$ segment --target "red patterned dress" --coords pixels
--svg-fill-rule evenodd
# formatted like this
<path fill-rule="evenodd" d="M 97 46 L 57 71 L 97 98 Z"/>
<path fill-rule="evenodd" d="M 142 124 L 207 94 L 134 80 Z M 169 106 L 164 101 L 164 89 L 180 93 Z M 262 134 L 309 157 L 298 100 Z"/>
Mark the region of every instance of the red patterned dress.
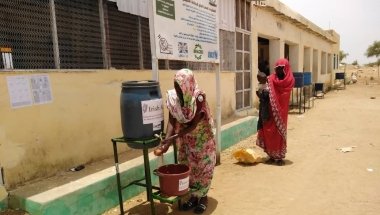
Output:
<path fill-rule="evenodd" d="M 284 69 L 285 76 L 282 80 L 278 78 L 275 73 L 271 74 L 268 79 L 269 89 L 270 111 L 270 119 L 263 123 L 262 128 L 258 132 L 256 144 L 262 148 L 267 153 L 270 158 L 277 160 L 281 160 L 285 158 L 287 146 L 287 127 L 288 111 L 290 95 L 294 85 L 294 79 L 293 74 L 290 68 L 288 60 L 284 59 L 279 59 L 276 63 L 276 67 L 280 66 L 285 68 Z"/>

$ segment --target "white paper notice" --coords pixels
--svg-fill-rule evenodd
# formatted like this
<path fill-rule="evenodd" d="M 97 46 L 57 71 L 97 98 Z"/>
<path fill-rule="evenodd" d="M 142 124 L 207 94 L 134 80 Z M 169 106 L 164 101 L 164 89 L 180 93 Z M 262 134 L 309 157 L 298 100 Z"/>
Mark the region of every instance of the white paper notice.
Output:
<path fill-rule="evenodd" d="M 8 88 L 10 99 L 12 109 L 13 108 L 28 106 L 32 105 L 33 101 L 32 99 L 30 87 L 29 76 L 8 76 L 7 79 Z"/>
<path fill-rule="evenodd" d="M 16 108 L 28 106 L 35 104 L 41 104 L 48 103 L 52 101 L 51 87 L 48 75 L 21 75 L 17 76 L 8 76 L 7 79 L 8 88 L 10 99 L 11 107 Z"/>
<path fill-rule="evenodd" d="M 162 99 L 155 99 L 153 100 L 141 101 L 142 112 L 143 124 L 151 124 L 156 125 L 162 121 L 164 116 L 163 109 Z"/>
<path fill-rule="evenodd" d="M 42 104 L 51 102 L 52 100 L 51 90 L 49 78 L 47 75 L 35 75 L 31 76 L 31 87 L 33 98 L 34 103 L 37 104 Z"/>
<path fill-rule="evenodd" d="M 177 191 L 182 191 L 188 189 L 189 185 L 189 177 L 185 177 L 187 178 L 181 179 L 179 181 L 179 190 Z"/>

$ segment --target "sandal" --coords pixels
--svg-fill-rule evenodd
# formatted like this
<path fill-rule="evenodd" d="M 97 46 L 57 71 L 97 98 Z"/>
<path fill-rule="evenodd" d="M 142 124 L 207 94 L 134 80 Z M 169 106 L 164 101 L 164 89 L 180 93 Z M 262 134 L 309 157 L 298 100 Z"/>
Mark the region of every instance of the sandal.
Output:
<path fill-rule="evenodd" d="M 193 212 L 197 214 L 202 214 L 207 208 L 207 197 L 203 197 L 200 199 L 200 203 L 195 207 Z"/>
<path fill-rule="evenodd" d="M 273 158 L 269 158 L 266 162 L 265 160 L 265 164 L 271 164 L 275 163 L 275 159 Z"/>
<path fill-rule="evenodd" d="M 285 165 L 285 161 L 281 159 L 280 160 L 276 160 L 276 165 L 279 166 L 284 166 Z"/>
<path fill-rule="evenodd" d="M 193 196 L 189 199 L 189 200 L 182 205 L 181 210 L 186 211 L 187 211 L 197 206 L 198 204 L 198 198 Z"/>

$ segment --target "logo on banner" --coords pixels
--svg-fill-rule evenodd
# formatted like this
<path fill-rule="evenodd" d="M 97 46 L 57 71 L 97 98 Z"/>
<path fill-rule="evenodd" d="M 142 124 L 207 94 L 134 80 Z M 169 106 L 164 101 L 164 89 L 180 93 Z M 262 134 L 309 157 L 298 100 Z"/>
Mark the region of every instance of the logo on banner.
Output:
<path fill-rule="evenodd" d="M 216 6 L 216 0 L 209 0 L 209 4 L 213 6 Z"/>
<path fill-rule="evenodd" d="M 193 52 L 194 50 L 194 55 L 197 60 L 201 60 L 203 54 L 203 50 L 201 45 L 200 44 L 196 44 L 194 49 Z"/>
<path fill-rule="evenodd" d="M 179 57 L 188 57 L 188 47 L 187 43 L 183 42 L 178 42 L 178 47 Z"/>
<path fill-rule="evenodd" d="M 142 109 L 143 113 L 146 113 L 148 108 L 148 105 L 147 104 L 143 104 Z"/>
<path fill-rule="evenodd" d="M 164 113 L 163 112 L 163 108 L 162 99 L 155 99 L 151 100 L 141 101 L 141 106 L 142 114 L 143 124 L 152 124 L 153 122 L 153 127 L 158 127 L 157 123 L 158 124 L 162 122 Z"/>
<path fill-rule="evenodd" d="M 166 39 L 160 35 L 158 35 L 158 36 L 159 41 L 160 53 L 169 54 L 173 54 L 172 44 L 171 46 Z"/>
<path fill-rule="evenodd" d="M 211 59 L 218 59 L 218 53 L 215 49 L 215 51 L 209 51 L 208 54 L 208 58 Z"/>

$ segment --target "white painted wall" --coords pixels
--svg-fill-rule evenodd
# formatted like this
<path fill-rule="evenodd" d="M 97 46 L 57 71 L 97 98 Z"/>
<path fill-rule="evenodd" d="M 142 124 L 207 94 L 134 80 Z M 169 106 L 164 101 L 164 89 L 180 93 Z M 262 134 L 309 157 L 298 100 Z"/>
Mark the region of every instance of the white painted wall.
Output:
<path fill-rule="evenodd" d="M 252 35 L 259 35 L 270 40 L 269 48 L 270 54 L 269 58 L 270 62 L 271 71 L 273 71 L 273 67 L 277 59 L 284 57 L 284 45 L 285 43 L 289 44 L 290 63 L 292 70 L 296 72 L 307 71 L 311 71 L 313 74 L 313 82 L 324 82 L 327 84 L 331 84 L 331 74 L 326 71 L 333 69 L 327 64 L 331 64 L 327 57 L 339 52 L 339 39 L 338 44 L 334 44 L 326 39 L 319 37 L 296 26 L 296 24 L 286 20 L 281 16 L 277 16 L 274 11 L 264 7 L 258 7 L 254 6 L 252 9 Z M 254 46 L 252 50 L 257 53 L 258 47 Z M 296 13 L 293 11 L 289 11 L 290 15 Z M 313 25 L 313 28 L 318 30 L 317 26 Z M 252 36 L 252 40 L 256 40 L 258 39 Z M 253 57 L 253 61 L 257 61 L 257 59 Z M 286 9 L 282 9 L 287 13 Z M 324 74 L 320 74 L 322 70 Z M 256 77 L 255 73 L 252 77 Z M 320 55 L 324 52 L 323 56 Z"/>

